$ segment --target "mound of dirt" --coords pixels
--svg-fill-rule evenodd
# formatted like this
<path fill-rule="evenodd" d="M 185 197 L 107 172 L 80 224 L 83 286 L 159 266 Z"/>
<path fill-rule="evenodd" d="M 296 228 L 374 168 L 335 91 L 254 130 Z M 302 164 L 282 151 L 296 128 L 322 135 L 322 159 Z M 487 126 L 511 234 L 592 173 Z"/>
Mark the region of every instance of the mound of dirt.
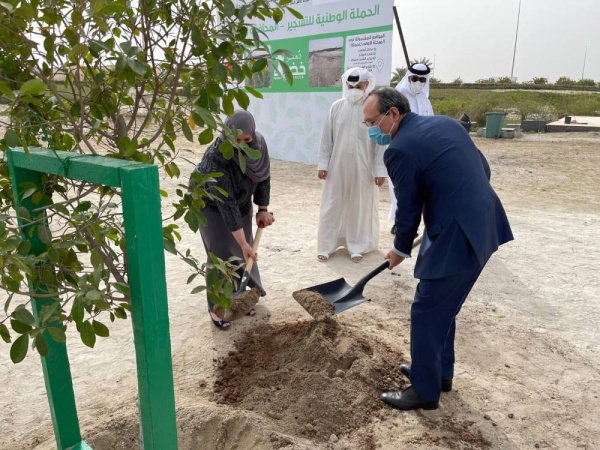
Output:
<path fill-rule="evenodd" d="M 334 306 L 321 294 L 318 292 L 305 289 L 293 292 L 293 298 L 312 316 L 317 320 L 322 320 L 332 316 L 335 312 Z"/>
<path fill-rule="evenodd" d="M 347 435 L 379 416 L 385 406 L 379 399 L 380 391 L 403 388 L 408 382 L 400 376 L 396 363 L 402 359 L 402 355 L 392 351 L 388 346 L 368 338 L 360 332 L 329 319 L 317 322 L 311 321 L 274 326 L 268 325 L 257 327 L 236 341 L 236 349 L 219 363 L 215 391 L 217 402 L 252 411 L 272 419 L 279 429 L 288 434 L 323 442 L 330 440 L 332 435 Z"/>

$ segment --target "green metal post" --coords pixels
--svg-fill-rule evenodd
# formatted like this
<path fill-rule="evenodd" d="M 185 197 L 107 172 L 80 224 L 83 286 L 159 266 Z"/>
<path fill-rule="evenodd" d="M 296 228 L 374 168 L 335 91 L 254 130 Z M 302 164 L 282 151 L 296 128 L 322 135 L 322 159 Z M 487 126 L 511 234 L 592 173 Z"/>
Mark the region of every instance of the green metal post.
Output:
<path fill-rule="evenodd" d="M 143 440 L 145 450 L 169 450 L 177 448 L 177 437 L 169 327 L 164 255 L 158 173 L 156 165 L 155 166 L 129 167 L 120 169 L 127 252 L 127 258 L 136 354 Z"/>
<path fill-rule="evenodd" d="M 47 173 L 103 185 L 122 188 L 123 209 L 134 335 L 136 353 L 143 448 L 147 450 L 177 450 L 177 436 L 165 271 L 158 175 L 156 166 L 95 156 L 83 155 L 30 147 L 28 154 L 20 148 L 7 151 L 13 186 L 16 207 L 25 206 L 31 211 L 28 198 L 21 203 L 17 197 L 18 185 L 26 181 L 34 181 L 41 187 L 41 173 Z M 90 450 L 89 446 L 81 439 L 66 348 L 65 344 L 56 343 L 48 338 L 49 355 L 42 360 L 58 450 Z M 34 233 L 35 244 L 31 248 L 39 254 L 47 249 Z M 36 308 L 41 309 L 42 304 L 35 300 Z"/>
<path fill-rule="evenodd" d="M 63 450 L 81 443 L 81 436 L 75 401 L 69 361 L 65 343 L 56 342 L 46 333 L 46 338 L 49 354 L 41 359 L 45 382 L 57 447 L 58 449 Z M 19 186 L 25 182 L 30 182 L 42 187 L 40 172 L 17 167 L 13 163 L 13 152 L 7 152 L 16 212 L 21 207 L 26 208 L 32 218 L 38 215 L 34 211 L 37 206 L 33 204 L 30 198 L 22 200 L 19 195 L 22 190 Z M 22 217 L 18 217 L 18 222 L 22 229 L 22 238 L 31 242 L 30 254 L 38 255 L 46 251 L 47 247 L 40 239 L 37 229 L 41 222 L 27 226 Z M 53 301 L 50 299 L 32 300 L 32 307 L 35 318 L 38 319 L 42 306 Z M 37 293 L 48 293 L 47 286 L 40 284 L 34 285 L 30 282 L 30 289 Z M 31 227 L 36 230 L 30 235 Z M 45 213 L 41 217 L 45 222 Z"/>

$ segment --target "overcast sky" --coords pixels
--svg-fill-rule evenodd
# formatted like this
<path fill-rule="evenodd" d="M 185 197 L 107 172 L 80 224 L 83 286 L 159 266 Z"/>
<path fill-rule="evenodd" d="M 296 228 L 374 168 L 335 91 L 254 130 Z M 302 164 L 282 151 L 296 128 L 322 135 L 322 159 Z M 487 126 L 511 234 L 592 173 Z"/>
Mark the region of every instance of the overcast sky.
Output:
<path fill-rule="evenodd" d="M 445 82 L 450 82 L 459 76 L 467 83 L 481 78 L 510 76 L 512 63 L 519 4 L 519 0 L 395 0 L 410 59 L 426 57 L 435 63 L 435 76 Z M 581 79 L 587 45 L 584 77 L 600 82 L 600 0 L 522 0 L 514 70 L 514 75 L 519 82 L 528 81 L 536 77 L 546 77 L 552 82 L 562 75 L 577 80 Z M 405 66 L 403 51 L 397 31 L 394 26 L 393 67 Z"/>

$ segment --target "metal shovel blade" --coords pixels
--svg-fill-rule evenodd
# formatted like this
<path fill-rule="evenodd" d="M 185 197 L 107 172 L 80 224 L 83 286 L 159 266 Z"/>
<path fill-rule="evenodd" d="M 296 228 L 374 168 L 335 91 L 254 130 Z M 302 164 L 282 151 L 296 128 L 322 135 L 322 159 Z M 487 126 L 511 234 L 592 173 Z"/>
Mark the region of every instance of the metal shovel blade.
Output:
<path fill-rule="evenodd" d="M 326 300 L 333 304 L 335 311 L 335 315 L 352 307 L 356 306 L 369 300 L 362 295 L 365 285 L 375 276 L 380 273 L 388 267 L 389 263 L 386 261 L 376 268 L 361 279 L 354 287 L 349 284 L 342 278 L 308 288 L 308 290 L 317 292 L 323 296 Z"/>
<path fill-rule="evenodd" d="M 354 306 L 369 300 L 361 295 L 363 293 L 356 293 L 353 295 L 353 287 L 343 278 L 332 281 L 308 288 L 308 290 L 317 292 L 323 296 L 328 302 L 332 303 L 335 309 L 335 314 L 342 312 Z"/>
<path fill-rule="evenodd" d="M 386 259 L 384 262 L 360 279 L 354 287 L 349 284 L 342 278 L 318 285 L 308 288 L 308 290 L 317 292 L 323 296 L 328 302 L 332 303 L 335 309 L 335 314 L 339 313 L 365 302 L 369 300 L 363 296 L 363 291 L 367 283 L 373 278 L 389 267 L 389 263 Z M 422 237 L 419 237 L 413 241 L 413 249 L 420 244 Z"/>

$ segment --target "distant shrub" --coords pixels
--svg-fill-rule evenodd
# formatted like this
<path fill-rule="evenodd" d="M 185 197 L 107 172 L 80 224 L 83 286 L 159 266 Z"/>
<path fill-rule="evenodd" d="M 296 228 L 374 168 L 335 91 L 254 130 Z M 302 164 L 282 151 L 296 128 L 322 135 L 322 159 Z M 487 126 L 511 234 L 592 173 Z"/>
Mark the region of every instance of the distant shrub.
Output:
<path fill-rule="evenodd" d="M 572 79 L 571 78 L 564 76 L 560 76 L 555 83 L 557 85 L 574 85 L 577 83 Z"/>
<path fill-rule="evenodd" d="M 455 84 L 462 84 L 463 82 L 462 78 L 460 76 L 456 78 L 450 83 Z"/>
<path fill-rule="evenodd" d="M 432 84 L 440 84 L 441 82 L 441 80 L 435 77 L 431 77 L 429 81 L 431 85 Z"/>
<path fill-rule="evenodd" d="M 544 77 L 534 77 L 532 81 L 533 84 L 538 85 L 544 85 L 548 84 L 548 78 Z"/>
<path fill-rule="evenodd" d="M 486 120 L 485 112 L 502 111 L 507 112 L 509 116 L 518 119 L 530 119 L 550 121 L 556 120 L 567 113 L 578 116 L 592 116 L 600 113 L 600 95 L 593 93 L 578 93 L 544 92 L 520 90 L 500 91 L 480 89 L 467 89 L 447 86 L 449 87 L 437 87 L 431 91 L 430 98 L 435 114 L 458 118 L 462 113 L 466 113 L 473 122 L 477 122 L 476 127 L 484 127 Z"/>
<path fill-rule="evenodd" d="M 499 84 L 512 84 L 512 81 L 510 77 L 501 77 L 496 80 L 496 82 Z"/>
<path fill-rule="evenodd" d="M 582 79 L 578 81 L 577 80 L 577 85 L 584 86 L 596 86 L 596 82 L 592 79 Z"/>
<path fill-rule="evenodd" d="M 478 79 L 476 82 L 476 83 L 481 84 L 495 84 L 496 82 L 496 80 L 493 77 L 489 78 Z"/>

